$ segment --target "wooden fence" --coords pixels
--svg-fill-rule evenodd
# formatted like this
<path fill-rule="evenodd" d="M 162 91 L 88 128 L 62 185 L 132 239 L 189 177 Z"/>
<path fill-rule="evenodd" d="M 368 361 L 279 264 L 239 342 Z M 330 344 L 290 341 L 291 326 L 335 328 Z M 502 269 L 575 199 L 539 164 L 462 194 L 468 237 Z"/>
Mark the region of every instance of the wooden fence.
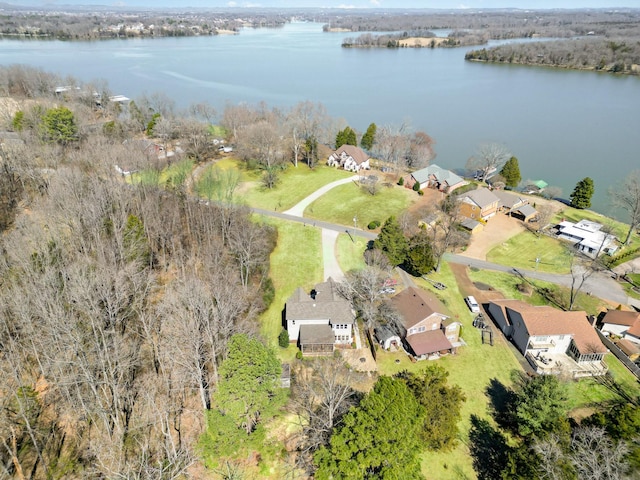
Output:
<path fill-rule="evenodd" d="M 636 377 L 640 379 L 640 368 L 632 361 L 629 358 L 624 352 L 608 338 L 602 334 L 603 333 L 596 329 L 596 331 L 604 344 Z"/>

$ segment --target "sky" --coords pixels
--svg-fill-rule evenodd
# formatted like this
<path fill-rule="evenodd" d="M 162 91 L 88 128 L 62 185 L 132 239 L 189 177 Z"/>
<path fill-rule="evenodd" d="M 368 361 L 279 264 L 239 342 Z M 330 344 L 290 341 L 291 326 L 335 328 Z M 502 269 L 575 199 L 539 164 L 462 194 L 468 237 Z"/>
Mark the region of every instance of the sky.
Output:
<path fill-rule="evenodd" d="M 46 6 L 83 5 L 90 6 L 95 5 L 129 7 L 184 8 L 188 7 L 217 8 L 225 7 L 266 8 L 272 7 L 283 8 L 317 7 L 338 8 L 426 8 L 448 9 L 485 8 L 511 8 L 534 9 L 563 8 L 604 8 L 627 7 L 640 8 L 640 0 L 3 0 L 7 3 L 22 6 Z"/>

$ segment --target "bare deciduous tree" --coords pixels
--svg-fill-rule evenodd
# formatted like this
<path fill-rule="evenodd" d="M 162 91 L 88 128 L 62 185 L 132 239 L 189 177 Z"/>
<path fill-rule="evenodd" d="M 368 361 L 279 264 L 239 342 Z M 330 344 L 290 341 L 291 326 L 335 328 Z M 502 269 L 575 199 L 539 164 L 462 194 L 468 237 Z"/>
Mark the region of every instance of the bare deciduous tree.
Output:
<path fill-rule="evenodd" d="M 629 229 L 623 242 L 626 246 L 630 241 L 632 233 L 640 226 L 640 170 L 633 170 L 618 187 L 609 189 L 609 195 L 613 206 L 624 211 L 628 216 Z"/>
<path fill-rule="evenodd" d="M 341 418 L 354 403 L 354 396 L 355 392 L 352 385 L 354 381 L 354 372 L 346 366 L 342 359 L 329 358 L 316 360 L 308 366 L 300 364 L 296 366 L 292 391 L 296 413 L 298 414 L 302 428 L 301 439 L 298 449 L 300 453 L 298 464 L 307 471 L 313 471 L 312 455 L 320 447 L 328 444 L 333 429 L 338 425 Z"/>
<path fill-rule="evenodd" d="M 476 154 L 469 159 L 466 166 L 469 170 L 476 171 L 478 179 L 483 182 L 487 180 L 491 174 L 501 168 L 507 160 L 511 157 L 511 153 L 504 145 L 496 143 L 484 143 L 479 146 Z"/>

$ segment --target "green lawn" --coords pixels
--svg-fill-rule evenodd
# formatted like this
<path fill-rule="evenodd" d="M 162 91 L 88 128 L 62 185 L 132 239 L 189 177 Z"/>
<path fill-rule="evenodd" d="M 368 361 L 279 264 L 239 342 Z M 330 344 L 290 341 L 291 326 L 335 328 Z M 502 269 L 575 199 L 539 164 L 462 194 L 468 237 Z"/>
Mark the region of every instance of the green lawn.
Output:
<path fill-rule="evenodd" d="M 583 219 L 594 221 L 612 229 L 612 233 L 622 242 L 625 238 L 629 228 L 628 224 L 623 223 L 590 210 L 583 210 L 567 207 L 562 210 L 553 218 L 552 222 L 558 222 L 565 220 L 573 222 L 577 222 Z M 632 235 L 630 243 L 628 247 L 633 248 L 640 246 L 640 237 L 637 235 Z"/>
<path fill-rule="evenodd" d="M 353 217 L 357 218 L 357 227 L 364 230 L 372 220 L 377 220 L 382 223 L 391 215 L 399 215 L 409 207 L 418 197 L 416 192 L 399 186 L 382 187 L 374 197 L 352 183 L 336 187 L 328 194 L 321 197 L 312 203 L 305 211 L 305 216 L 311 218 L 349 226 L 353 226 Z"/>
<path fill-rule="evenodd" d="M 435 293 L 445 305 L 452 316 L 460 320 L 463 324 L 461 336 L 468 345 L 458 349 L 458 354 L 441 358 L 437 362 L 449 372 L 449 381 L 461 387 L 467 398 L 462 409 L 462 417 L 459 427 L 461 440 L 456 448 L 450 452 L 427 452 L 422 455 L 422 471 L 428 479 L 446 479 L 475 478 L 471 457 L 466 444 L 470 427 L 470 418 L 472 414 L 489 419 L 489 400 L 485 392 L 491 380 L 495 379 L 505 385 L 511 385 L 510 375 L 513 370 L 521 370 L 520 365 L 508 345 L 499 341 L 494 342 L 494 346 L 482 345 L 480 331 L 472 326 L 473 315 L 469 312 L 463 301 L 463 296 L 457 287 L 454 275 L 447 264 L 443 264 L 438 274 L 432 274 L 428 277 L 445 284 L 448 288 L 441 291 L 435 289 L 423 279 L 414 279 L 418 285 Z M 378 364 L 380 372 L 384 374 L 392 374 L 405 369 L 418 370 L 424 368 L 424 362 L 412 363 L 404 354 L 379 351 Z"/>
<path fill-rule="evenodd" d="M 270 210 L 284 211 L 290 208 L 323 186 L 334 181 L 353 176 L 353 173 L 321 165 L 312 170 L 302 163 L 297 167 L 289 166 L 280 176 L 280 181 L 274 189 L 267 189 L 261 185 L 259 175 L 254 175 L 254 182 L 247 188 L 240 187 L 239 200 L 250 206 Z"/>
<path fill-rule="evenodd" d="M 535 270 L 552 273 L 570 273 L 570 251 L 567 244 L 545 235 L 536 236 L 533 232 L 526 231 L 518 234 L 488 252 L 486 257 L 489 262 L 506 265 L 525 270 Z M 540 259 L 536 266 L 536 258 Z"/>
<path fill-rule="evenodd" d="M 174 163 L 161 171 L 150 169 L 131 174 L 128 178 L 128 181 L 133 184 L 138 184 L 164 186 L 171 186 L 176 187 L 184 184 L 184 183 L 191 173 L 194 167 L 194 161 L 188 158 L 187 159 Z"/>
<path fill-rule="evenodd" d="M 282 311 L 286 301 L 296 288 L 300 286 L 309 290 L 317 283 L 323 281 L 323 267 L 321 247 L 321 234 L 319 229 L 307 228 L 300 224 L 291 222 L 287 222 L 269 218 L 266 222 L 277 227 L 278 231 L 278 238 L 277 245 L 270 258 L 270 275 L 273 281 L 276 292 L 275 298 L 269 309 L 260 316 L 261 332 L 267 342 L 277 348 L 277 338 L 282 328 Z M 285 350 L 280 349 L 281 354 L 290 359 L 295 353 L 295 347 L 290 347 Z"/>
<path fill-rule="evenodd" d="M 568 304 L 569 293 L 569 289 L 555 284 L 538 280 L 530 280 L 535 287 L 531 291 L 530 295 L 524 294 L 518 290 L 517 286 L 521 283 L 520 277 L 507 273 L 484 270 L 470 269 L 469 276 L 472 281 L 482 283 L 490 286 L 495 290 L 501 292 L 505 298 L 523 300 L 532 305 L 550 305 L 549 300 L 540 294 L 536 292 L 536 289 L 547 289 L 554 294 L 554 298 L 558 298 L 564 305 Z M 587 295 L 584 293 L 579 293 L 574 306 L 574 310 L 583 310 L 590 314 L 596 315 L 600 312 L 605 310 L 609 305 L 596 297 Z"/>
<path fill-rule="evenodd" d="M 340 267 L 345 273 L 351 270 L 357 270 L 362 269 L 366 266 L 364 260 L 364 252 L 367 248 L 368 240 L 361 237 L 353 237 L 353 240 L 348 234 L 339 234 L 337 241 L 337 256 Z"/>
<path fill-rule="evenodd" d="M 616 400 L 616 395 L 607 388 L 601 385 L 595 379 L 587 378 L 575 381 L 568 382 L 568 400 L 567 402 L 569 409 L 583 408 L 591 406 L 595 404 L 612 400 Z M 612 354 L 610 353 L 605 356 L 605 363 L 609 366 L 609 371 L 617 382 L 623 385 L 627 391 L 640 397 L 640 389 L 636 377 Z"/>

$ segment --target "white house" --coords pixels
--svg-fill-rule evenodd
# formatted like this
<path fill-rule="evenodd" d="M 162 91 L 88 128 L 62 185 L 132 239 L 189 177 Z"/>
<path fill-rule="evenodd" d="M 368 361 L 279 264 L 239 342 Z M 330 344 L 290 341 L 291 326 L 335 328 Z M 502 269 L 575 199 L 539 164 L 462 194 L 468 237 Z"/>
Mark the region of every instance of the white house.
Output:
<path fill-rule="evenodd" d="M 601 332 L 612 334 L 623 338 L 636 344 L 640 344 L 640 312 L 615 310 L 611 310 L 606 313 L 602 319 Z"/>
<path fill-rule="evenodd" d="M 361 170 L 370 170 L 370 160 L 368 155 L 361 148 L 350 145 L 343 145 L 334 151 L 328 158 L 327 164 L 330 166 L 334 166 L 342 168 L 349 171 L 357 172 Z"/>
<path fill-rule="evenodd" d="M 595 258 L 602 253 L 611 255 L 617 250 L 617 246 L 615 245 L 616 237 L 601 230 L 603 226 L 599 223 L 587 220 L 581 220 L 577 224 L 569 221 L 564 221 L 556 226 L 558 238 L 571 242 L 580 251 L 586 255 Z"/>
<path fill-rule="evenodd" d="M 549 306 L 533 306 L 518 300 L 496 300 L 489 303 L 488 312 L 502 331 L 515 345 L 539 374 L 568 374 L 574 377 L 600 375 L 606 373 L 607 368 L 603 361 L 607 349 L 590 323 L 584 311 L 562 311 Z"/>
<path fill-rule="evenodd" d="M 290 342 L 296 342 L 300 347 L 302 353 L 308 355 L 329 354 L 333 352 L 335 345 L 350 345 L 353 341 L 353 329 L 355 314 L 349 302 L 338 293 L 336 282 L 330 277 L 326 282 L 318 284 L 308 293 L 301 288 L 297 289 L 287 301 L 285 307 L 285 320 Z"/>

